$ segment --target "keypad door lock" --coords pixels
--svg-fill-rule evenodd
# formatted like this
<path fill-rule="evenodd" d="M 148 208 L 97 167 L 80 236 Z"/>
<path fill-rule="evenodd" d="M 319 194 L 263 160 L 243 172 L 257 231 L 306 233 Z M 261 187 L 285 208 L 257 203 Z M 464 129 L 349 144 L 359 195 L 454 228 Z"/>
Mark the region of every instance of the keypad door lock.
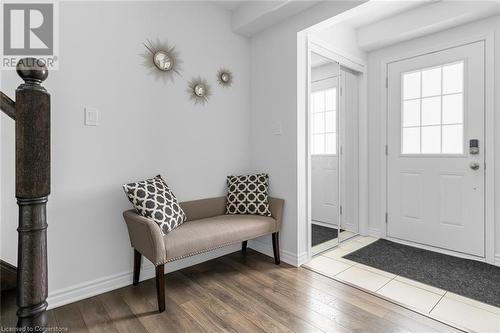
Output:
<path fill-rule="evenodd" d="M 469 150 L 470 154 L 475 155 L 479 154 L 479 140 L 477 139 L 470 139 L 469 142 Z"/>

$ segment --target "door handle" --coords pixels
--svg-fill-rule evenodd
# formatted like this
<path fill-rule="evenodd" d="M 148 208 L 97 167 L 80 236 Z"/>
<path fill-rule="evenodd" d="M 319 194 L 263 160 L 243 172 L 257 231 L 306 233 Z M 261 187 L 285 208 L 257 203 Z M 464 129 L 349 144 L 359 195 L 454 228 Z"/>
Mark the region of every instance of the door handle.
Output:
<path fill-rule="evenodd" d="M 473 162 L 470 163 L 470 168 L 473 170 L 478 170 L 480 166 L 479 163 Z"/>

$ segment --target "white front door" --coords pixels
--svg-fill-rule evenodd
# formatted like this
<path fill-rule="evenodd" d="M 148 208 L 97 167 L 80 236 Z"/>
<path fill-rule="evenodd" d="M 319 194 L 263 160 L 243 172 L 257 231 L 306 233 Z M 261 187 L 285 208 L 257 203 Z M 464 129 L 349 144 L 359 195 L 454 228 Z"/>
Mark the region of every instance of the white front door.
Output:
<path fill-rule="evenodd" d="M 312 172 L 311 176 L 312 180 L 312 221 L 327 223 L 337 227 L 339 223 L 339 218 L 338 214 L 339 210 L 339 190 L 338 181 L 339 175 L 338 164 L 338 160 L 337 156 L 331 155 L 317 155 L 311 157 L 312 163 Z"/>
<path fill-rule="evenodd" d="M 395 62 L 388 64 L 387 157 L 387 206 L 388 214 L 387 235 L 391 237 L 481 257 L 485 257 L 484 177 L 485 173 L 484 154 L 484 80 L 485 76 L 484 57 L 484 41 L 473 43 Z M 470 149 L 474 144 L 478 142 L 479 150 Z"/>
<path fill-rule="evenodd" d="M 311 123 L 311 146 L 312 150 L 311 161 L 311 184 L 312 220 L 335 225 L 337 228 L 339 221 L 339 160 L 337 152 L 338 148 L 337 138 L 338 100 L 338 77 L 333 78 L 323 79 L 312 83 Z"/>

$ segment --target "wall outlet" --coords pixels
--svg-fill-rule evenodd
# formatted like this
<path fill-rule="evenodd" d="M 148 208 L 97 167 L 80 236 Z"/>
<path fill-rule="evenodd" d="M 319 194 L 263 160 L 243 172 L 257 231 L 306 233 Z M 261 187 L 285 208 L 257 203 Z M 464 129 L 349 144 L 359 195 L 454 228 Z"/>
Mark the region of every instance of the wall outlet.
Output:
<path fill-rule="evenodd" d="M 98 126 L 99 124 L 99 110 L 95 108 L 91 108 L 87 107 L 85 109 L 85 120 L 84 122 L 86 126 Z"/>

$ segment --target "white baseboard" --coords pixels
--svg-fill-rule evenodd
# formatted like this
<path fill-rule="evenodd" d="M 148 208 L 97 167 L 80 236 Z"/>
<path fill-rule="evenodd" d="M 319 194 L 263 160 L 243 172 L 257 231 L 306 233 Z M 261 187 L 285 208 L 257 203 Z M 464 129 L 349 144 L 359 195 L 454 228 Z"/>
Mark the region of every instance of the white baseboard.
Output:
<path fill-rule="evenodd" d="M 309 261 L 308 254 L 308 252 L 306 251 L 301 253 L 300 253 L 297 260 L 298 264 L 297 267 L 301 266 L 307 262 Z"/>
<path fill-rule="evenodd" d="M 127 286 L 132 283 L 133 272 L 131 270 L 124 272 L 111 275 L 57 290 L 49 291 L 48 300 L 48 309 L 52 309 L 84 299 Z M 172 272 L 190 266 L 241 250 L 241 244 L 234 244 L 232 245 L 169 263 L 165 267 L 166 273 Z M 305 252 L 299 255 L 280 249 L 280 256 L 282 261 L 297 267 L 307 261 L 307 253 Z M 253 249 L 268 256 L 273 257 L 273 253 L 271 239 L 268 244 L 257 240 L 250 240 L 248 246 Z M 154 278 L 155 274 L 154 265 L 145 259 L 141 268 L 140 281 Z"/>
<path fill-rule="evenodd" d="M 256 251 L 268 256 L 273 257 L 273 252 L 271 240 L 265 243 L 256 239 L 249 241 L 248 246 Z M 302 259 L 294 253 L 281 249 L 280 250 L 280 259 L 284 262 L 296 267 L 300 266 L 302 264 L 301 261 Z M 307 253 L 306 256 L 307 258 Z"/>
<path fill-rule="evenodd" d="M 380 238 L 382 237 L 382 232 L 378 229 L 373 228 L 369 228 L 368 231 L 368 235 L 373 237 Z"/>
<path fill-rule="evenodd" d="M 133 271 L 131 270 L 122 273 L 111 275 L 58 290 L 50 291 L 47 299 L 48 305 L 48 309 L 52 309 L 113 290 L 121 288 L 126 286 L 132 284 Z M 166 264 L 165 271 L 168 273 L 231 253 L 241 249 L 241 244 L 234 244 L 222 248 Z M 155 277 L 155 272 L 154 265 L 145 259 L 141 268 L 140 280 L 142 281 Z"/>
<path fill-rule="evenodd" d="M 61 289 L 50 292 L 47 299 L 48 305 L 48 309 L 52 309 L 84 299 L 100 294 L 116 289 L 129 285 L 132 281 L 132 277 L 133 273 L 131 271 L 108 276 Z M 148 268 L 141 269 L 141 281 L 155 276 L 154 269 L 148 267 Z"/>
<path fill-rule="evenodd" d="M 494 265 L 495 263 L 495 265 L 500 267 L 500 254 L 496 254 L 495 257 Z"/>

